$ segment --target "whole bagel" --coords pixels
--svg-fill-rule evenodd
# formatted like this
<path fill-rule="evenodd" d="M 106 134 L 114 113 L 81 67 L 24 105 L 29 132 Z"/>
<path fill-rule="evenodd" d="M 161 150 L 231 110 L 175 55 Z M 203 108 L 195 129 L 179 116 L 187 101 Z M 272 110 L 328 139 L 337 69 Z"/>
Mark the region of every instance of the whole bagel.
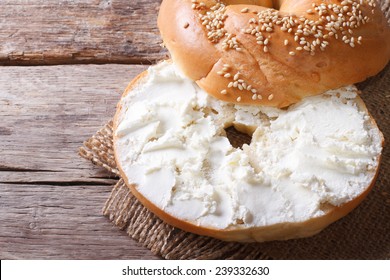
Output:
<path fill-rule="evenodd" d="M 245 104 L 258 104 L 277 107 L 285 107 L 297 102 L 306 96 L 316 95 L 326 91 L 362 81 L 376 74 L 387 65 L 390 57 L 390 28 L 375 0 L 251 0 L 231 0 L 227 1 L 209 0 L 163 0 L 160 10 L 158 24 L 164 43 L 170 52 L 173 60 L 185 74 L 209 94 L 223 101 Z"/>

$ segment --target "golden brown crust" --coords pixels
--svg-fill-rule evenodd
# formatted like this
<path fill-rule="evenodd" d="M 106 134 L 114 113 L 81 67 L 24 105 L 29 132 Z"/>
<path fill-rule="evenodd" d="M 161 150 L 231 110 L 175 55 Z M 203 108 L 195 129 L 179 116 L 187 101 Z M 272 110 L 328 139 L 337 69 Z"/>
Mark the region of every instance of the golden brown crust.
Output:
<path fill-rule="evenodd" d="M 207 31 L 199 17 L 199 13 L 205 13 L 204 8 L 193 9 L 191 0 L 164 0 L 161 6 L 158 23 L 164 42 L 171 54 L 174 61 L 188 77 L 196 81 L 201 88 L 218 99 L 238 104 L 238 97 L 241 104 L 259 104 L 269 106 L 284 107 L 297 102 L 304 97 L 318 94 L 328 90 L 359 82 L 379 72 L 390 60 L 390 30 L 380 8 L 364 5 L 360 8 L 365 16 L 372 18 L 368 23 L 362 24 L 357 29 L 344 27 L 344 31 L 338 31 L 338 39 L 333 35 L 320 40 L 328 42 L 323 52 L 318 45 L 312 56 L 310 51 L 300 51 L 295 48 L 305 47 L 294 40 L 299 25 L 301 25 L 300 16 L 315 21 L 319 19 L 319 14 L 306 12 L 313 9 L 312 4 L 322 4 L 322 0 L 295 0 L 273 1 L 276 8 L 280 6 L 279 15 L 282 17 L 294 14 L 293 19 L 299 20 L 291 33 L 282 30 L 281 25 L 273 25 L 272 32 L 262 31 L 263 42 L 269 37 L 266 53 L 263 45 L 259 45 L 254 35 L 245 33 L 250 27 L 249 21 L 253 18 L 258 19 L 257 12 L 272 10 L 264 7 L 271 5 L 268 0 L 258 1 L 240 0 L 220 1 L 227 4 L 224 14 L 228 17 L 223 20 L 224 30 L 236 38 L 240 51 L 231 48 L 225 49 L 223 42 L 226 36 L 212 43 L 207 37 Z M 237 87 L 228 87 L 230 82 L 234 82 L 233 77 L 238 71 L 246 86 L 250 85 L 262 99 L 254 98 L 252 90 L 241 90 Z M 227 63 L 231 77 L 227 78 L 220 74 Z M 315 40 L 314 35 L 306 36 L 300 35 L 298 41 L 305 37 L 307 42 Z M 214 0 L 199 1 L 210 7 L 217 2 Z M 326 4 L 340 4 L 340 1 L 330 0 Z M 253 27 L 264 25 L 252 23 Z M 343 41 L 345 35 L 348 39 L 353 41 Z M 361 45 L 357 41 L 361 35 Z M 247 8 L 250 12 L 241 12 Z M 285 47 L 285 40 L 289 41 Z M 238 5 L 235 3 L 248 3 Z"/>
<path fill-rule="evenodd" d="M 346 215 L 359 205 L 368 194 L 374 185 L 378 174 L 381 157 L 380 155 L 378 159 L 378 163 L 375 175 L 370 184 L 362 194 L 353 200 L 339 207 L 326 205 L 325 214 L 320 217 L 313 218 L 303 222 L 282 223 L 269 226 L 265 226 L 249 228 L 243 228 L 238 225 L 225 230 L 201 227 L 190 222 L 181 220 L 165 212 L 148 200 L 137 190 L 136 186 L 129 181 L 121 165 L 115 144 L 117 140 L 115 132 L 118 126 L 122 112 L 121 100 L 118 104 L 114 120 L 113 128 L 114 154 L 120 174 L 126 184 L 130 189 L 133 195 L 147 208 L 157 216 L 167 223 L 188 232 L 208 236 L 227 241 L 248 242 L 259 242 L 275 240 L 284 240 L 296 238 L 309 237 L 319 232 L 332 223 Z M 122 99 L 141 83 L 149 72 L 145 71 L 136 77 L 128 86 L 123 94 Z M 358 96 L 357 102 L 360 108 L 367 111 L 365 104 Z M 371 123 L 372 127 L 378 127 L 375 121 L 371 116 Z M 382 145 L 384 140 L 382 135 Z"/>

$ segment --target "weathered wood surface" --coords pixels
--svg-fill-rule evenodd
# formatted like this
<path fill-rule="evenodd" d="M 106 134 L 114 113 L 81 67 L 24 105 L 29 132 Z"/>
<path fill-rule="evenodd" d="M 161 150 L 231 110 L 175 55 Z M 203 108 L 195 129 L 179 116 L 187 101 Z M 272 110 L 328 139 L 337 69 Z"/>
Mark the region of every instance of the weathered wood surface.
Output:
<path fill-rule="evenodd" d="M 155 258 L 150 251 L 142 247 L 110 223 L 100 212 L 116 179 L 101 168 L 97 168 L 77 155 L 78 149 L 82 142 L 103 126 L 113 115 L 119 96 L 131 78 L 143 70 L 144 66 L 137 66 L 113 65 L 82 65 L 23 67 L 0 67 L 0 259 L 132 259 Z M 161 0 L 0 0 L 0 65 L 27 65 L 96 63 L 149 64 L 166 57 L 167 53 L 160 45 L 161 41 L 156 25 L 158 10 Z"/>
<path fill-rule="evenodd" d="M 0 0 L 0 65 L 32 65 L 55 64 L 94 63 L 136 63 L 149 64 L 166 57 L 166 51 L 160 46 L 161 42 L 156 22 L 159 7 L 161 0 Z"/>
<path fill-rule="evenodd" d="M 129 259 L 154 258 L 151 252 L 139 245 L 124 233 L 111 225 L 101 212 L 105 201 L 108 197 L 115 180 L 110 174 L 79 157 L 77 153 L 79 145 L 111 118 L 121 93 L 131 79 L 146 68 L 142 66 L 107 65 L 70 65 L 66 66 L 20 67 L 0 67 L 0 259 L 26 259 L 35 258 L 50 259 Z"/>

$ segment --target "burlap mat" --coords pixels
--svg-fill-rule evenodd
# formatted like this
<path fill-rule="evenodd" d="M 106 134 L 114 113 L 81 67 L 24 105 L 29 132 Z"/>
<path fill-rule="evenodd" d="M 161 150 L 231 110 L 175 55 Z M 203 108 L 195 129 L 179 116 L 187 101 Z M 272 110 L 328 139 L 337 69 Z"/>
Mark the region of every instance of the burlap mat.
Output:
<path fill-rule="evenodd" d="M 382 164 L 376 185 L 373 190 L 360 206 L 349 215 L 333 224 L 314 237 L 295 240 L 245 244 L 223 242 L 212 238 L 200 236 L 182 231 L 165 223 L 148 210 L 134 197 L 121 179 L 113 188 L 111 194 L 104 207 L 103 212 L 113 223 L 121 229 L 126 231 L 128 235 L 151 250 L 155 254 L 167 259 L 390 259 L 390 148 L 384 148 Z M 358 85 L 363 92 L 363 98 L 370 112 L 376 120 L 386 139 L 390 142 L 390 129 L 388 112 L 390 111 L 390 64 L 376 77 Z M 81 156 L 119 176 L 113 153 L 112 132 L 111 121 L 106 126 L 85 142 L 79 151 Z M 248 141 L 246 137 L 233 131 L 229 131 L 228 136 L 232 143 L 237 146 Z M 390 0 L 382 1 L 383 8 L 387 18 L 390 18 Z"/>

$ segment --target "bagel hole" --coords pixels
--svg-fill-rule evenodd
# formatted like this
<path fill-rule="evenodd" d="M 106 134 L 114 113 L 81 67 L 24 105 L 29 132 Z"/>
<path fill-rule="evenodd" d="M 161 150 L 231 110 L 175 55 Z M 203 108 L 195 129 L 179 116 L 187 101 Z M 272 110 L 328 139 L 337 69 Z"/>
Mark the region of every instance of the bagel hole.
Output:
<path fill-rule="evenodd" d="M 230 127 L 225 128 L 226 135 L 230 143 L 234 148 L 238 148 L 242 149 L 243 145 L 245 144 L 249 145 L 250 144 L 252 139 L 252 135 L 238 131 L 234 126 L 230 126 Z"/>

